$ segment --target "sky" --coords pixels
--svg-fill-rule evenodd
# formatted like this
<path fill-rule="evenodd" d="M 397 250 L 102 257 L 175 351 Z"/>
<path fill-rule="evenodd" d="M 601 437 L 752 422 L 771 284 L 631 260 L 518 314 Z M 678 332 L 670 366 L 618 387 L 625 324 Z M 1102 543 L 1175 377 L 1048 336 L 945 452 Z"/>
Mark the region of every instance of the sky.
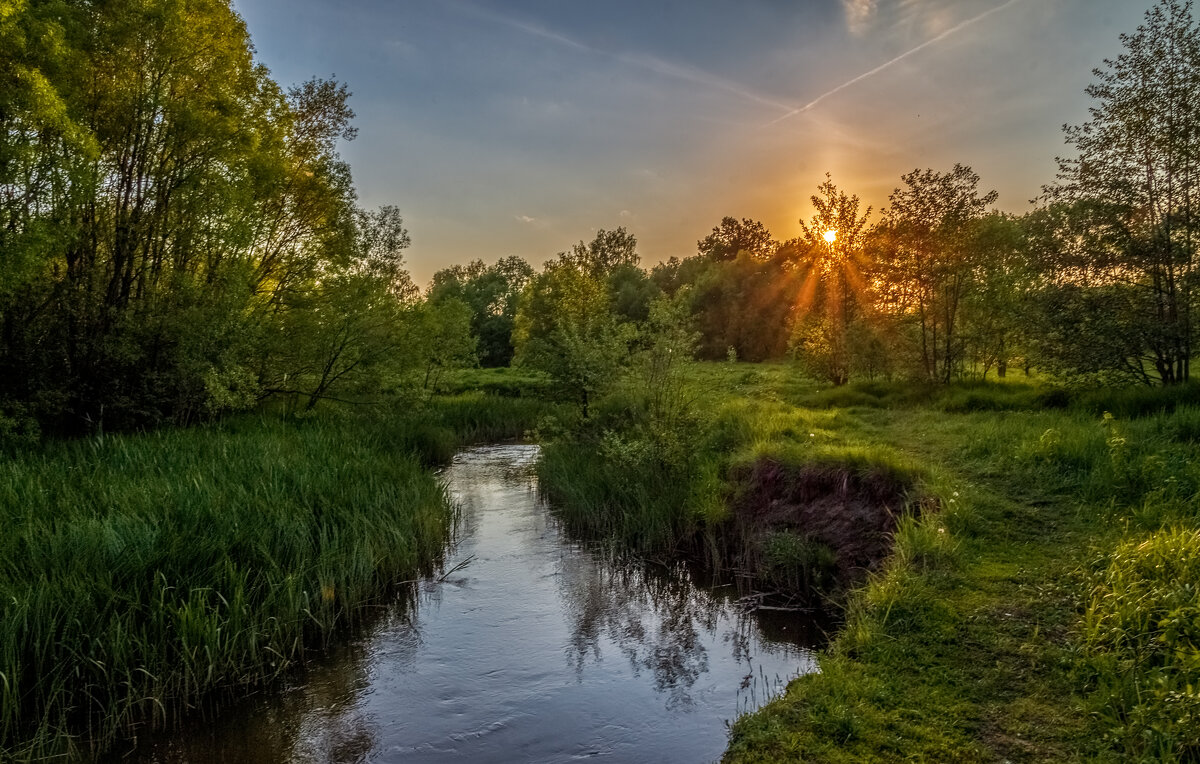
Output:
<path fill-rule="evenodd" d="M 1121 52 L 1119 34 L 1134 31 L 1152 0 L 501 0 L 233 0 L 250 30 L 259 58 L 283 85 L 332 75 L 350 87 L 359 135 L 340 149 L 351 165 L 362 206 L 399 206 L 413 241 L 406 258 L 416 283 L 426 284 L 436 270 L 457 263 L 519 255 L 536 266 L 599 230 L 624 226 L 637 237 L 643 264 L 695 254 L 696 243 L 726 216 L 760 219 L 780 241 L 797 236 L 824 175 L 878 210 L 905 172 L 969 164 L 999 196 L 997 208 L 1021 214 L 1055 174 L 1055 157 L 1067 153 L 1061 126 L 1086 121 L 1092 70 Z"/>

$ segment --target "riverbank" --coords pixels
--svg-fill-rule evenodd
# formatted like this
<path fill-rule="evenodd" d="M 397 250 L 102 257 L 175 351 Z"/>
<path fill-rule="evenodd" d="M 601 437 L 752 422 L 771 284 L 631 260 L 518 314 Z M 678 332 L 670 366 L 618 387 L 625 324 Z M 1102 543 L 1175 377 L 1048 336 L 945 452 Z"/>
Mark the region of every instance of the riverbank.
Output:
<path fill-rule="evenodd" d="M 745 502 L 747 466 L 772 459 L 802 474 L 806 464 L 858 464 L 908 472 L 925 504 L 899 523 L 885 563 L 840 597 L 846 624 L 820 659 L 821 672 L 795 680 L 784 697 L 734 725 L 726 758 L 731 762 L 992 761 L 1184 760 L 1198 752 L 1200 621 L 1194 586 L 1200 575 L 1200 468 L 1200 411 L 1193 407 L 1195 389 L 1075 392 L 1026 382 L 932 388 L 876 384 L 822 391 L 781 365 L 703 364 L 691 372 L 699 412 L 684 442 L 693 446 L 687 461 L 673 467 L 640 423 L 599 438 L 591 458 L 626 484 L 619 494 L 570 488 L 589 501 L 589 514 L 607 510 L 616 529 L 668 528 L 666 548 L 688 534 L 718 536 L 731 526 L 739 501 Z M 649 481 L 620 461 L 648 453 L 661 462 Z M 577 468 L 590 460 L 576 445 L 569 457 Z"/>
<path fill-rule="evenodd" d="M 503 444 L 461 449 L 439 476 L 458 507 L 454 536 L 438 573 L 420 581 L 403 604 L 378 610 L 380 615 L 272 691 L 257 692 L 213 717 L 192 718 L 180 728 L 139 739 L 136 747 L 117 746 L 108 762 L 128 764 L 263 762 L 402 761 L 409 764 L 556 762 L 580 759 L 677 764 L 714 761 L 725 747 L 726 722 L 760 705 L 794 675 L 812 667 L 812 652 L 793 622 L 777 613 L 745 614 L 734 586 L 692 575 L 686 567 L 648 564 L 632 555 L 617 555 L 567 534 L 536 490 L 537 445 Z"/>
<path fill-rule="evenodd" d="M 324 415 L 298 420 L 251 416 L 197 428 L 59 442 L 0 462 L 0 744 L 0 758 L 27 759 L 101 750 L 118 738 L 171 722 L 179 711 L 243 694 L 280 676 L 393 592 L 396 585 L 429 569 L 442 553 L 453 511 L 430 467 L 445 462 L 463 443 L 517 437 L 536 425 L 545 403 L 468 395 L 352 415 Z"/>

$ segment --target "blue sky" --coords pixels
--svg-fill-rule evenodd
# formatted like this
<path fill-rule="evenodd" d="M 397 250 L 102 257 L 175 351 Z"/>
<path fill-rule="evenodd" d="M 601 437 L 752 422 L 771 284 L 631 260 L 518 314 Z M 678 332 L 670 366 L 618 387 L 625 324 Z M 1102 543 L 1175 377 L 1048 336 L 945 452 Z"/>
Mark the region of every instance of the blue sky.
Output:
<path fill-rule="evenodd" d="M 838 185 L 879 207 L 905 171 L 970 164 L 1000 196 L 998 207 L 1020 213 L 1054 175 L 1054 157 L 1064 152 L 1061 126 L 1085 120 L 1092 69 L 1120 52 L 1119 34 L 1136 28 L 1151 0 L 615 0 L 600 2 L 558 0 L 234 0 L 248 25 L 260 58 L 283 84 L 334 74 L 351 88 L 360 137 L 344 146 L 364 206 L 399 205 L 413 239 L 408 262 L 418 284 L 447 264 L 519 254 L 536 266 L 599 228 L 627 227 L 638 237 L 644 263 L 695 253 L 695 243 L 726 215 L 760 219 L 782 240 L 796 235 L 811 209 L 808 199 L 829 171 Z"/>

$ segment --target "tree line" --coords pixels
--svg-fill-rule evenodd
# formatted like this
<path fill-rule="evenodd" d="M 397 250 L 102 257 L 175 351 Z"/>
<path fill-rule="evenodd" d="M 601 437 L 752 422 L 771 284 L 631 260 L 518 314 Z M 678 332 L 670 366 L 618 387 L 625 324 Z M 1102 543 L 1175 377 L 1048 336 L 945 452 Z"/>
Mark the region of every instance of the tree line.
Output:
<path fill-rule="evenodd" d="M 1189 1 L 1159 0 L 1136 32 L 1122 36 L 1123 52 L 1096 72 L 1090 121 L 1065 130 L 1071 153 L 1029 214 L 1016 216 L 993 210 L 997 198 L 966 165 L 909 172 L 878 214 L 826 178 L 812 198 L 815 213 L 795 239 L 778 242 L 759 221 L 726 217 L 687 256 L 642 269 L 634 236 L 624 229 L 600 232 L 536 270 L 519 256 L 446 268 L 423 293 L 403 266 L 410 239 L 397 209 L 362 210 L 337 145 L 355 134 L 346 85 L 319 78 L 283 89 L 254 58 L 249 33 L 227 0 L 8 0 L 0 15 L 0 426 L 6 437 L 40 429 L 59 432 L 189 421 L 278 399 L 301 411 L 327 399 L 360 401 L 384 391 L 431 388 L 449 365 L 518 363 L 547 372 L 584 407 L 618 367 L 663 344 L 710 359 L 760 360 L 792 356 L 829 383 L 897 376 L 939 383 L 1036 367 L 1064 377 L 1171 384 L 1189 380 L 1196 273 L 1197 160 L 1200 156 L 1200 38 Z"/>
<path fill-rule="evenodd" d="M 0 6 L 0 423 L 7 432 L 40 428 L 62 432 L 183 422 L 281 397 L 305 409 L 319 401 L 388 388 L 463 350 L 467 317 L 463 310 L 430 311 L 405 270 L 402 255 L 410 240 L 396 208 L 366 211 L 358 207 L 348 165 L 338 156 L 337 142 L 355 137 L 348 89 L 335 81 L 315 79 L 284 89 L 254 59 L 250 36 L 227 0 L 11 0 Z"/>
<path fill-rule="evenodd" d="M 853 379 L 904 378 L 939 384 L 1036 367 L 1061 379 L 1101 383 L 1179 384 L 1189 380 L 1196 304 L 1200 143 L 1200 34 L 1189 1 L 1159 0 L 1135 32 L 1120 36 L 1124 52 L 1095 71 L 1096 82 L 1086 90 L 1094 102 L 1088 122 L 1064 129 L 1071 156 L 1058 159 L 1058 173 L 1027 214 L 1018 216 L 994 210 L 997 192 L 981 190 L 981 178 L 968 166 L 913 171 L 904 175 L 878 215 L 826 178 L 811 199 L 815 212 L 796 239 L 778 242 L 759 221 L 726 217 L 699 243 L 695 256 L 661 263 L 637 280 L 629 270 L 638 262 L 626 232 L 606 233 L 555 260 L 533 282 L 516 317 L 516 356 L 563 377 L 563 358 L 587 351 L 594 365 L 622 333 L 616 328 L 646 314 L 654 300 L 674 299 L 686 306 L 699 333 L 697 353 L 707 359 L 736 358 L 754 361 L 791 355 L 818 377 L 839 386 Z M 602 302 L 607 293 L 608 324 L 594 316 Z M 608 258 L 597 255 L 611 243 L 621 244 Z M 591 285 L 563 288 L 567 278 Z M 612 376 L 592 371 L 588 377 L 599 380 Z"/>

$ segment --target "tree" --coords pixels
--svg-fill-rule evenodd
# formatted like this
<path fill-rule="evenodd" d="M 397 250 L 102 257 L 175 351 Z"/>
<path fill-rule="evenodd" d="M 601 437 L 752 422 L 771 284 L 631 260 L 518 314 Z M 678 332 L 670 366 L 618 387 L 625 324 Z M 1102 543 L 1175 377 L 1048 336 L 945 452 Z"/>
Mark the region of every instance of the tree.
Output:
<path fill-rule="evenodd" d="M 714 261 L 728 261 L 736 259 L 740 252 L 747 252 L 753 259 L 766 260 L 772 256 L 779 245 L 772 237 L 768 229 L 760 222 L 745 218 L 740 221 L 733 217 L 727 216 L 715 227 L 709 235 L 697 243 L 698 251 L 701 256 Z"/>
<path fill-rule="evenodd" d="M 429 293 L 430 301 L 437 302 L 447 299 L 462 300 L 470 310 L 471 333 L 476 337 L 479 364 L 486 367 L 508 366 L 513 356 L 512 334 L 521 293 L 533 275 L 533 270 L 525 260 L 511 255 L 490 266 L 477 259 L 465 266 L 458 265 L 436 272 Z"/>
<path fill-rule="evenodd" d="M 620 266 L 637 266 L 640 259 L 636 251 L 637 245 L 636 237 L 628 232 L 623 226 L 611 231 L 600 229 L 591 242 L 579 241 L 570 251 L 559 254 L 558 259 L 563 262 L 568 263 L 594 277 L 606 277 Z"/>
<path fill-rule="evenodd" d="M 561 258 L 548 264 L 542 274 L 533 279 L 523 294 L 514 329 L 515 363 L 543 372 L 554 381 L 563 395 L 577 403 L 584 418 L 588 418 L 592 402 L 616 381 L 617 373 L 628 352 L 627 335 L 612 314 L 605 281 L 588 270 L 580 269 L 573 258 Z"/>
<path fill-rule="evenodd" d="M 992 213 L 979 220 L 974 226 L 971 248 L 973 253 L 970 276 L 970 286 L 963 298 L 961 326 L 966 355 L 963 361 L 969 361 L 972 369 L 984 377 L 995 367 L 998 377 L 1004 378 L 1013 359 L 1024 357 L 1028 366 L 1027 338 L 1030 328 L 1031 302 L 1036 280 L 1028 250 L 1027 235 L 1021 219 L 1001 213 Z"/>
<path fill-rule="evenodd" d="M 284 91 L 254 59 L 248 32 L 228 0 L 114 0 L 98 3 L 15 1 L 0 8 L 0 406 L 15 401 L 53 431 L 144 426 L 245 406 L 272 390 L 302 388 L 316 400 L 361 374 L 393 336 L 391 315 L 415 295 L 399 254 L 409 242 L 396 209 L 358 213 L 348 166 L 337 153 L 338 142 L 354 138 L 348 88 L 337 82 L 314 79 Z"/>
<path fill-rule="evenodd" d="M 998 196 L 994 191 L 979 195 L 979 176 L 966 166 L 957 163 L 951 171 L 916 170 L 902 177 L 903 187 L 895 190 L 871 246 L 877 263 L 877 283 L 883 291 L 881 302 L 895 315 L 907 316 L 914 324 L 921 377 L 933 382 L 949 383 L 962 361 L 964 353 L 960 322 L 962 304 L 971 286 L 975 265 L 980 221 Z"/>
<path fill-rule="evenodd" d="M 402 252 L 409 244 L 409 236 L 395 207 L 384 207 L 375 212 L 357 211 L 343 244 L 351 250 L 329 258 L 320 277 L 294 287 L 280 297 L 277 310 L 272 313 L 267 357 L 260 372 L 264 393 L 305 397 L 305 410 L 311 410 L 322 400 L 339 398 L 343 391 L 358 393 L 379 391 L 387 378 L 401 376 L 408 366 L 422 366 L 427 381 L 436 366 L 444 365 L 464 352 L 452 321 L 441 320 L 444 314 L 427 310 L 417 303 L 418 292 L 405 270 Z"/>
<path fill-rule="evenodd" d="M 633 369 L 638 388 L 647 397 L 648 411 L 652 423 L 667 430 L 673 430 L 689 413 L 691 400 L 688 394 L 688 371 L 694 360 L 699 334 L 695 330 L 688 291 L 685 287 L 672 296 L 660 295 L 650 304 L 647 319 L 639 328 L 638 337 L 640 348 L 634 360 Z"/>
<path fill-rule="evenodd" d="M 849 330 L 861 311 L 869 285 L 863 275 L 863 244 L 871 211 L 870 206 L 859 216 L 860 199 L 838 189 L 828 174 L 811 200 L 816 211 L 808 224 L 801 220 L 802 238 L 784 245 L 785 256 L 793 261 L 804 274 L 805 281 L 798 298 L 797 327 L 800 335 L 793 340 L 793 348 L 811 361 L 809 366 L 837 386 L 849 381 L 851 370 Z"/>
<path fill-rule="evenodd" d="M 797 275 L 786 267 L 784 262 L 776 259 L 761 261 L 744 251 L 733 261 L 712 261 L 699 256 L 685 260 L 679 271 L 690 285 L 690 301 L 701 336 L 698 354 L 705 359 L 725 359 L 731 347 L 738 358 L 752 362 L 781 357 L 786 351 L 789 324 L 796 298 Z"/>
<path fill-rule="evenodd" d="M 1115 353 L 1113 370 L 1127 369 L 1136 375 L 1147 363 L 1162 384 L 1186 382 L 1190 374 L 1197 275 L 1198 216 L 1200 208 L 1197 159 L 1200 155 L 1200 32 L 1193 18 L 1191 0 L 1159 0 L 1134 33 L 1120 36 L 1125 51 L 1093 72 L 1097 80 L 1085 91 L 1095 101 L 1086 124 L 1065 127 L 1066 142 L 1074 149 L 1074 157 L 1060 158 L 1057 182 L 1045 188 L 1045 201 L 1086 209 L 1096 224 L 1059 256 L 1047 257 L 1048 279 L 1088 303 L 1093 295 L 1105 294 L 1118 314 L 1109 324 L 1121 337 L 1109 346 Z M 1070 370 L 1073 352 L 1058 356 Z M 1082 267 L 1090 276 L 1087 283 L 1075 278 Z"/>
<path fill-rule="evenodd" d="M 409 334 L 409 351 L 417 349 L 417 360 L 422 377 L 421 389 L 428 392 L 436 389 L 444 369 L 472 366 L 476 359 L 476 340 L 471 331 L 472 310 L 463 300 L 449 298 L 437 301 L 427 300 L 414 308 L 409 319 L 413 324 L 413 330 Z"/>

